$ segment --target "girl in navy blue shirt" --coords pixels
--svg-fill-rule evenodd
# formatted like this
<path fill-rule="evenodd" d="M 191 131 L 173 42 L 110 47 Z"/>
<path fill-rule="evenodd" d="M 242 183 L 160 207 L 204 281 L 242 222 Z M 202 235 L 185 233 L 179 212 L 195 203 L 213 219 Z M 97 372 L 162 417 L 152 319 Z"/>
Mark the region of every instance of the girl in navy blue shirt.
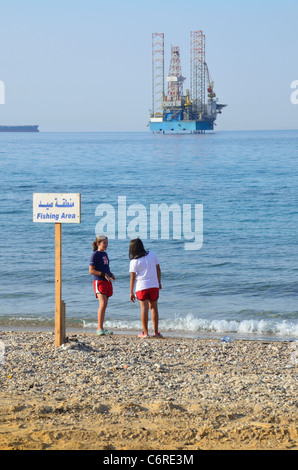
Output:
<path fill-rule="evenodd" d="M 93 252 L 90 259 L 89 268 L 89 272 L 93 277 L 93 285 L 95 294 L 99 301 L 98 316 L 98 324 L 97 335 L 109 335 L 113 333 L 104 328 L 103 324 L 109 296 L 110 298 L 113 294 L 113 287 L 112 282 L 115 278 L 109 267 L 109 259 L 106 252 L 108 245 L 108 238 L 104 235 L 98 235 L 93 243 Z"/>

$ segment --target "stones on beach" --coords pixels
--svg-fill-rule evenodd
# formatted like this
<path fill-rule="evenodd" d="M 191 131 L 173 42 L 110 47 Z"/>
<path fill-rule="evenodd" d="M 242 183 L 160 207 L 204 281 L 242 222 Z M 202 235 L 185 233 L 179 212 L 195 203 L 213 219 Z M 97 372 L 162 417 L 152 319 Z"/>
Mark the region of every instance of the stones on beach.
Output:
<path fill-rule="evenodd" d="M 154 369 L 158 372 L 164 372 L 166 371 L 165 367 L 161 364 L 157 363 L 154 364 Z"/>
<path fill-rule="evenodd" d="M 12 414 L 36 415 L 38 419 L 50 419 L 56 422 L 60 415 L 72 427 L 82 419 L 96 420 L 101 415 L 113 422 L 123 418 L 126 427 L 130 426 L 128 419 L 137 419 L 144 424 L 150 418 L 153 424 L 162 418 L 175 419 L 176 427 L 173 432 L 189 445 L 202 445 L 214 436 L 220 441 L 236 437 L 242 442 L 253 438 L 257 441 L 273 439 L 276 434 L 287 440 L 287 446 L 293 446 L 293 437 L 297 436 L 297 410 L 296 405 L 297 387 L 296 374 L 297 364 L 293 359 L 293 346 L 286 342 L 272 343 L 234 340 L 231 344 L 214 339 L 191 339 L 171 338 L 164 341 L 144 340 L 129 336 L 118 336 L 99 338 L 89 334 L 76 335 L 59 348 L 54 348 L 54 337 L 53 333 L 1 332 L 0 338 L 5 345 L 5 357 L 0 369 L 0 395 L 15 400 L 14 408 L 9 409 Z M 144 437 L 144 430 L 137 435 Z M 184 422 L 184 432 L 180 427 Z"/>
<path fill-rule="evenodd" d="M 61 345 L 58 350 L 68 351 L 72 350 L 71 351 L 77 350 L 75 351 L 91 351 L 92 349 L 93 348 L 89 345 L 84 344 L 86 343 L 80 342 L 76 339 L 74 341 L 70 342 L 68 342 L 68 341 Z"/>

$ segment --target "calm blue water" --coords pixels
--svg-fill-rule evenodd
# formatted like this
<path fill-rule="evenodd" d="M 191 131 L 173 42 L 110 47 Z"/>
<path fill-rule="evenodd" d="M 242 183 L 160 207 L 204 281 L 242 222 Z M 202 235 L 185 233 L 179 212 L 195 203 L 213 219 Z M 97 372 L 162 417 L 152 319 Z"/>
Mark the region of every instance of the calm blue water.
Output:
<path fill-rule="evenodd" d="M 220 334 L 252 338 L 297 339 L 298 332 L 298 131 L 254 132 L 218 132 L 202 135 L 161 135 L 146 133 L 70 133 L 0 134 L 1 205 L 0 276 L 0 328 L 25 327 L 52 327 L 54 323 L 54 224 L 32 223 L 32 192 L 80 192 L 82 202 L 82 223 L 62 226 L 63 254 L 63 298 L 66 303 L 67 327 L 94 331 L 96 327 L 98 302 L 95 298 L 88 269 L 96 225 L 100 218 L 95 215 L 96 206 L 105 202 L 117 210 L 118 196 L 126 196 L 127 206 L 139 203 L 149 210 L 150 204 L 198 204 L 204 204 L 203 247 L 196 251 L 185 251 L 185 240 L 161 239 L 144 241 L 146 248 L 154 250 L 160 259 L 163 287 L 159 299 L 160 329 L 162 333 L 194 336 Z M 113 296 L 110 300 L 106 317 L 106 326 L 117 331 L 137 331 L 141 328 L 139 306 L 129 302 L 129 265 L 128 252 L 129 240 L 120 240 L 110 240 L 108 251 L 112 270 L 116 277 Z"/>

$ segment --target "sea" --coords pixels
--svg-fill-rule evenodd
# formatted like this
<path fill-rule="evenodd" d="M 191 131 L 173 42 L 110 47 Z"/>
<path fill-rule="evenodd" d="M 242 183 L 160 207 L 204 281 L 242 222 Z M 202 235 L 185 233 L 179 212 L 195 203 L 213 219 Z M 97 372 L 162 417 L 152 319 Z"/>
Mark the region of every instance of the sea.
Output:
<path fill-rule="evenodd" d="M 113 296 L 109 300 L 104 326 L 120 334 L 133 334 L 141 332 L 140 305 L 129 301 L 129 243 L 131 238 L 141 237 L 146 249 L 154 251 L 159 260 L 162 273 L 162 286 L 159 299 L 159 330 L 165 336 L 200 338 L 205 337 L 274 341 L 298 341 L 298 130 L 281 131 L 216 131 L 203 134 L 159 134 L 147 132 L 132 133 L 0 133 L 1 202 L 0 207 L 1 234 L 0 247 L 0 330 L 55 330 L 55 223 L 33 223 L 33 193 L 81 193 L 81 224 L 62 224 L 62 297 L 66 306 L 66 332 L 96 332 L 98 301 L 95 296 L 89 271 L 89 262 L 97 229 L 109 233 L 108 252 L 111 270 L 115 276 Z M 168 208 L 168 219 L 160 213 L 155 232 L 151 233 L 151 207 Z M 186 234 L 186 208 L 191 224 Z M 174 218 L 173 207 L 182 216 Z M 128 229 L 123 236 L 123 219 Z"/>

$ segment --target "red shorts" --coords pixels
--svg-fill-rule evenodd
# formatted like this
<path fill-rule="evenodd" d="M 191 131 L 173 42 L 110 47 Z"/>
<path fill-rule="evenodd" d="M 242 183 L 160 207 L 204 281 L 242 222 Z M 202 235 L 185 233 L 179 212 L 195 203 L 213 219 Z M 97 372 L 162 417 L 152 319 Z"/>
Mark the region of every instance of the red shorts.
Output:
<path fill-rule="evenodd" d="M 141 290 L 137 292 L 136 291 L 136 296 L 138 299 L 139 300 L 145 300 L 149 299 L 153 301 L 156 301 L 159 297 L 159 288 L 150 288 L 148 289 Z"/>
<path fill-rule="evenodd" d="M 97 294 L 102 294 L 107 296 L 108 297 L 112 296 L 113 294 L 113 286 L 111 281 L 103 280 L 94 280 L 93 282 L 93 286 L 96 297 L 97 297 Z"/>

